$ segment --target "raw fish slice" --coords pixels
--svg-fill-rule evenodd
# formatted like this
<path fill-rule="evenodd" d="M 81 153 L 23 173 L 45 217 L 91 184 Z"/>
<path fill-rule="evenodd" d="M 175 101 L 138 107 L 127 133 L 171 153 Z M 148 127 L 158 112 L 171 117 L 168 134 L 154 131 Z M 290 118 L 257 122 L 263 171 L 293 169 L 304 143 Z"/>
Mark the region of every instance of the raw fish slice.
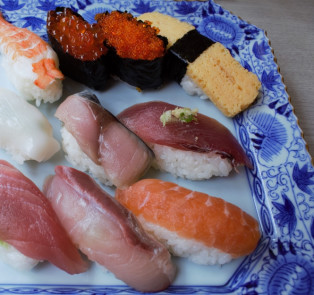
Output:
<path fill-rule="evenodd" d="M 56 112 L 56 117 L 62 121 L 66 130 L 75 138 L 75 144 L 67 142 L 69 135 L 62 132 L 63 136 L 63 146 L 67 154 L 68 160 L 84 170 L 90 171 L 103 182 L 107 184 L 113 184 L 119 187 L 125 186 L 133 183 L 141 177 L 150 167 L 153 157 L 153 153 L 145 144 L 145 143 L 123 125 L 110 113 L 101 106 L 96 96 L 88 93 L 79 93 L 70 96 L 59 106 Z M 93 173 L 95 164 L 99 170 L 99 166 L 104 176 Z M 90 163 L 86 164 L 82 159 L 87 157 Z M 76 143 L 80 146 L 75 150 Z M 82 151 L 77 151 L 78 148 Z"/>
<path fill-rule="evenodd" d="M 131 212 L 126 209 L 98 186 L 94 180 L 86 174 L 73 168 L 58 165 L 55 169 L 56 174 L 47 179 L 44 188 L 46 194 L 65 228 L 74 242 L 88 258 L 104 266 L 118 278 L 139 291 L 148 292 L 158 291 L 166 288 L 173 281 L 175 270 L 170 259 L 170 255 L 166 248 L 147 235 Z"/>
<path fill-rule="evenodd" d="M 54 139 L 52 127 L 47 119 L 37 108 L 21 98 L 14 93 L 6 89 L 0 88 L 0 147 L 11 153 L 16 161 L 21 164 L 26 160 L 35 160 L 39 162 L 45 161 L 52 157 L 60 148 L 59 143 Z"/>
<path fill-rule="evenodd" d="M 160 117 L 166 111 L 173 110 L 178 106 L 159 101 L 153 101 L 134 105 L 121 112 L 117 117 L 122 123 L 136 134 L 153 149 L 157 160 L 157 167 L 182 177 L 193 179 L 204 179 L 209 178 L 213 175 L 222 176 L 228 175 L 232 168 L 236 168 L 241 165 L 245 165 L 251 169 L 252 165 L 244 151 L 236 139 L 228 129 L 216 120 L 199 113 L 189 122 L 183 122 L 179 120 L 173 120 L 165 125 L 161 122 Z M 204 170 L 214 169 L 212 173 L 196 175 L 188 171 L 186 174 L 181 174 L 180 167 L 182 171 L 193 166 L 196 172 L 199 168 L 204 162 Z M 164 151 L 166 146 L 168 148 L 165 153 L 161 153 L 160 150 Z M 206 165 L 207 160 L 214 160 Z M 172 153 L 170 158 L 166 153 Z M 175 158 L 177 153 L 181 157 Z M 222 168 L 214 166 L 224 165 Z M 197 163 L 194 166 L 193 162 Z"/>
<path fill-rule="evenodd" d="M 50 203 L 34 183 L 14 167 L 6 161 L 0 160 L 0 240 L 5 242 L 11 245 L 20 252 L 25 255 L 36 260 L 47 260 L 63 270 L 71 274 L 80 273 L 86 271 L 88 266 L 86 262 L 81 258 L 80 254 L 72 242 L 61 224 Z"/>
<path fill-rule="evenodd" d="M 57 55 L 48 44 L 37 35 L 25 28 L 19 28 L 7 22 L 0 12 L 0 51 L 3 56 L 3 65 L 7 72 L 8 77 L 17 89 L 26 100 L 35 100 L 38 106 L 42 100 L 45 102 L 53 102 L 59 99 L 62 94 L 62 80 L 64 77 L 58 68 L 59 64 Z"/>
<path fill-rule="evenodd" d="M 160 239 L 175 255 L 188 257 L 193 261 L 202 264 L 222 264 L 227 262 L 234 258 L 249 254 L 255 249 L 260 237 L 259 227 L 257 221 L 238 207 L 219 198 L 213 197 L 201 192 L 196 192 L 179 186 L 173 183 L 155 179 L 144 179 L 123 190 L 119 189 L 116 190 L 116 199 L 123 205 L 133 212 L 140 220 L 144 228 L 154 234 L 156 238 Z"/>

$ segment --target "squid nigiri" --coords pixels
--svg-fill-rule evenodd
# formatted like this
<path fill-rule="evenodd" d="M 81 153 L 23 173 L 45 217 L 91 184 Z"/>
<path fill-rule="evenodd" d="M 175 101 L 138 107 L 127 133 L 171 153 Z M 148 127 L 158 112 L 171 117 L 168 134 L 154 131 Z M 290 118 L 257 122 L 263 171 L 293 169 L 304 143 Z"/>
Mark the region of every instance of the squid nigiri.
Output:
<path fill-rule="evenodd" d="M 47 178 L 44 187 L 44 191 L 74 243 L 78 245 L 81 251 L 87 255 L 90 260 L 95 261 L 109 270 L 119 279 L 136 289 L 143 292 L 151 292 L 163 290 L 173 281 L 175 274 L 175 268 L 171 261 L 170 254 L 164 246 L 146 234 L 134 215 L 108 194 L 88 175 L 73 168 L 58 165 L 55 169 L 56 174 Z"/>
<path fill-rule="evenodd" d="M 242 165 L 252 168 L 252 164 L 239 143 L 229 130 L 223 125 L 214 119 L 198 113 L 198 110 L 192 110 L 167 103 L 159 101 L 152 101 L 134 105 L 121 112 L 117 117 L 122 123 L 140 137 L 145 143 L 151 147 L 155 155 L 156 160 L 153 164 L 155 168 L 166 171 L 177 176 L 194 180 L 208 179 L 214 176 L 228 176 L 232 169 Z"/>
<path fill-rule="evenodd" d="M 117 189 L 115 198 L 123 205 L 134 213 L 139 219 L 145 229 L 166 245 L 173 254 L 178 256 L 187 257 L 192 261 L 199 264 L 224 264 L 237 257 L 250 254 L 256 247 L 260 237 L 258 222 L 252 217 L 243 211 L 238 207 L 219 198 L 210 196 L 204 193 L 192 191 L 173 183 L 155 179 L 143 179 L 125 189 Z"/>
<path fill-rule="evenodd" d="M 25 28 L 19 28 L 8 22 L 4 18 L 0 12 L 0 52 L 2 56 L 3 66 L 6 70 L 8 78 L 20 93 L 22 97 L 28 100 L 36 100 L 37 106 L 42 102 L 53 102 L 59 99 L 62 94 L 62 80 L 64 76 L 58 68 L 59 64 L 58 57 L 49 44 L 42 40 L 39 36 Z"/>
<path fill-rule="evenodd" d="M 64 125 L 61 132 L 63 139 L 63 148 L 67 155 L 67 160 L 82 170 L 91 172 L 97 178 L 102 182 L 108 185 L 114 185 L 118 187 L 126 186 L 133 183 L 141 177 L 150 168 L 153 157 L 152 151 L 148 148 L 144 142 L 117 120 L 115 116 L 102 107 L 96 96 L 87 92 L 70 95 L 57 109 L 55 116 L 62 121 Z"/>
<path fill-rule="evenodd" d="M 39 162 L 45 161 L 52 157 L 60 148 L 60 144 L 53 136 L 53 129 L 47 118 L 40 112 L 40 110 L 17 95 L 13 92 L 4 88 L 0 88 L 0 148 L 3 148 L 13 156 L 14 160 L 20 164 L 27 160 L 35 160 Z"/>
<path fill-rule="evenodd" d="M 70 239 L 62 225 L 48 200 L 37 187 L 34 183 L 8 162 L 0 160 L 0 241 L 5 242 L 15 249 L 9 249 L 5 255 L 18 251 L 30 258 L 25 267 L 30 265 L 35 266 L 37 261 L 47 260 L 63 270 L 71 274 L 75 274 L 83 272 L 87 270 L 88 266 L 87 262 L 83 260 L 79 252 Z M 14 258 L 13 262 L 17 262 Z M 6 261 L 13 261 L 11 259 Z"/>

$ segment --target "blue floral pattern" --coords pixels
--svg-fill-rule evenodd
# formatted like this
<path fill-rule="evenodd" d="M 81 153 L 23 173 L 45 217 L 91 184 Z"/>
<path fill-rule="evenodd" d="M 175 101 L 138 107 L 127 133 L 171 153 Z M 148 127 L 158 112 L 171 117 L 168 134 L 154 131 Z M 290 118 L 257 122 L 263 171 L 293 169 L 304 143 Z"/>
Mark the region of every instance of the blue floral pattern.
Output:
<path fill-rule="evenodd" d="M 263 31 L 233 15 L 212 1 L 202 2 L 130 0 L 111 0 L 107 1 L 95 0 L 51 0 L 45 1 L 1 0 L 0 8 L 6 17 L 17 26 L 26 27 L 47 39 L 45 25 L 47 11 L 58 6 L 66 6 L 80 12 L 91 23 L 95 14 L 108 10 L 127 10 L 136 15 L 156 10 L 166 13 L 193 24 L 201 33 L 225 45 L 236 59 L 247 69 L 256 73 L 262 83 L 261 93 L 253 106 L 235 118 L 234 123 L 237 135 L 255 168 L 247 172 L 251 191 L 258 214 L 263 237 L 254 253 L 247 257 L 224 286 L 173 286 L 161 294 L 251 294 L 314 294 L 314 191 L 314 170 L 295 116 L 268 41 Z M 19 294 L 45 294 L 49 293 L 60 294 L 138 294 L 134 290 L 123 286 L 34 286 L 30 285 L 8 286 L 0 286 L 0 293 Z"/>

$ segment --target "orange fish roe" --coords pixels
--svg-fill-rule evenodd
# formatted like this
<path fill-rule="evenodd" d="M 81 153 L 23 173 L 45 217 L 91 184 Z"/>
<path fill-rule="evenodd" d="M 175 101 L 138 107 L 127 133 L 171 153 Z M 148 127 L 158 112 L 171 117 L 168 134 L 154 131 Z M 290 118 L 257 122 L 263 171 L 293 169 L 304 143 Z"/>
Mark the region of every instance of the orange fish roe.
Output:
<path fill-rule="evenodd" d="M 158 32 L 155 28 L 151 27 L 148 22 L 139 21 L 129 13 L 125 12 L 114 11 L 112 12 L 99 14 L 95 17 L 98 23 L 102 28 L 107 45 L 114 48 L 119 56 L 123 58 L 128 58 L 138 60 L 140 59 L 145 60 L 153 60 L 164 55 L 165 51 L 164 42 L 157 36 Z"/>
<path fill-rule="evenodd" d="M 63 51 L 78 59 L 85 61 L 92 61 L 107 53 L 108 49 L 103 45 L 104 38 L 100 27 L 96 24 L 90 24 L 81 17 L 68 8 L 65 8 L 61 11 L 49 11 L 47 21 L 47 31 L 52 37 L 56 39 L 63 49 Z"/>

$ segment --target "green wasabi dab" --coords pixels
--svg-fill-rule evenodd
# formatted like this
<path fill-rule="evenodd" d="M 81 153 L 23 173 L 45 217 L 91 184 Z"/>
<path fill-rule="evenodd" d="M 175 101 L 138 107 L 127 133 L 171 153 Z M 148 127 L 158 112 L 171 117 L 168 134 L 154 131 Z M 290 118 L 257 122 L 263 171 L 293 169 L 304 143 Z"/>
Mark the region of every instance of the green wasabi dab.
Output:
<path fill-rule="evenodd" d="M 0 247 L 7 248 L 8 247 L 8 243 L 5 242 L 0 240 Z"/>
<path fill-rule="evenodd" d="M 167 123 L 179 120 L 180 121 L 184 123 L 189 123 L 197 120 L 196 116 L 197 118 L 198 109 L 182 108 L 178 108 L 178 107 L 173 110 L 169 110 L 164 112 L 160 117 L 160 120 L 163 124 L 164 127 Z"/>

